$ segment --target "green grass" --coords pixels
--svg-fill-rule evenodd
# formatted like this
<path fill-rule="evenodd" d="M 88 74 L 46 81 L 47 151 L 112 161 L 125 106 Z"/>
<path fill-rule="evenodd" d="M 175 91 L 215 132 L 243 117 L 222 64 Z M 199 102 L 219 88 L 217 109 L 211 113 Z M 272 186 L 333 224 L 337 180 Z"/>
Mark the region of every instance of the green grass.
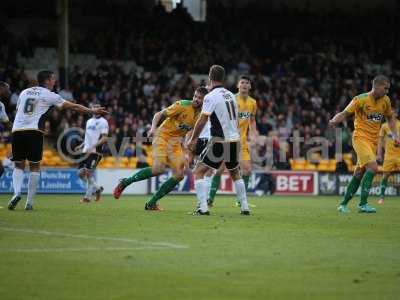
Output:
<path fill-rule="evenodd" d="M 24 204 L 20 203 L 16 211 L 6 210 L 8 197 L 0 196 L 0 256 L 0 299 L 248 299 L 398 299 L 400 292 L 400 198 L 389 198 L 374 215 L 357 214 L 353 200 L 351 214 L 344 216 L 336 213 L 337 197 L 286 197 L 250 198 L 256 206 L 251 217 L 241 216 L 237 208 L 232 207 L 233 197 L 218 197 L 211 216 L 191 216 L 187 214 L 193 207 L 194 196 L 168 196 L 160 202 L 167 211 L 160 213 L 143 211 L 145 197 L 124 197 L 119 202 L 107 197 L 100 203 L 78 204 L 79 196 L 47 196 L 39 195 L 33 213 L 22 210 Z M 370 199 L 373 205 L 377 199 Z"/>

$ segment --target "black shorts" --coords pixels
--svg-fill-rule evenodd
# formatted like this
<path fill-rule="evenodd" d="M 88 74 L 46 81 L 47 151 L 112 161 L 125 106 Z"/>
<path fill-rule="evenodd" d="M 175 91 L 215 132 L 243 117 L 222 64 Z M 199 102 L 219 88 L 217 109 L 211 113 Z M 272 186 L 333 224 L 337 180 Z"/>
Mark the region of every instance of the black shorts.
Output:
<path fill-rule="evenodd" d="M 211 141 L 207 146 L 207 148 L 202 152 L 200 156 L 199 161 L 214 169 L 218 169 L 221 165 L 224 162 L 228 170 L 233 170 L 239 166 L 240 143 L 239 141 L 235 142 L 215 142 Z"/>
<path fill-rule="evenodd" d="M 101 161 L 102 157 L 102 155 L 97 153 L 90 153 L 88 157 L 79 163 L 78 169 L 85 169 L 94 170 L 97 166 L 100 161 Z"/>
<path fill-rule="evenodd" d="M 200 138 L 199 140 L 198 138 L 196 145 L 195 154 L 196 156 L 200 156 L 200 155 L 206 147 L 209 140 L 205 138 Z"/>
<path fill-rule="evenodd" d="M 30 162 L 39 162 L 42 160 L 43 150 L 43 132 L 36 130 L 22 130 L 18 131 L 14 131 L 12 134 L 12 161 L 23 161 L 27 160 Z"/>

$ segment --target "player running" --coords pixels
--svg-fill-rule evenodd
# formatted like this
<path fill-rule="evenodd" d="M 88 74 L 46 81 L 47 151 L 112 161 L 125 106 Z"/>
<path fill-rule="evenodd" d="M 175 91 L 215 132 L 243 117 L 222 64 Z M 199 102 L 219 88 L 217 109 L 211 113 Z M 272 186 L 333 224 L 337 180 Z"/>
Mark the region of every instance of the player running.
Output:
<path fill-rule="evenodd" d="M 353 147 L 357 155 L 357 164 L 352 178 L 348 185 L 343 199 L 338 208 L 339 213 L 347 213 L 351 210 L 347 209 L 347 205 L 361 184 L 361 195 L 358 207 L 360 213 L 375 213 L 376 209 L 368 205 L 368 197 L 370 189 L 374 176 L 378 170 L 378 166 L 376 160 L 376 152 L 380 127 L 384 116 L 387 118 L 390 131 L 396 144 L 400 144 L 400 140 L 396 132 L 396 119 L 392 111 L 390 99 L 387 95 L 390 87 L 390 81 L 386 76 L 380 75 L 374 78 L 372 82 L 372 91 L 354 97 L 347 107 L 341 112 L 335 115 L 329 122 L 329 126 L 336 126 L 342 122 L 352 114 L 355 114 L 353 138 Z"/>
<path fill-rule="evenodd" d="M 239 128 L 241 145 L 240 166 L 242 173 L 242 177 L 245 183 L 246 191 L 247 189 L 252 170 L 250 153 L 248 141 L 249 134 L 250 134 L 251 142 L 255 142 L 258 134 L 255 118 L 257 107 L 257 103 L 255 99 L 249 96 L 249 94 L 251 87 L 251 81 L 249 77 L 242 75 L 239 79 L 237 86 L 239 92 L 235 95 L 238 107 Z M 209 206 L 213 206 L 216 193 L 220 186 L 221 176 L 225 169 L 223 164 L 217 171 L 215 175 L 213 176 L 208 197 L 208 202 Z M 240 207 L 240 202 L 236 204 Z"/>
<path fill-rule="evenodd" d="M 40 164 L 42 159 L 43 151 L 44 115 L 53 105 L 61 109 L 70 109 L 87 114 L 107 114 L 107 111 L 102 108 L 91 109 L 81 105 L 65 100 L 58 94 L 51 92 L 56 82 L 54 72 L 45 70 L 39 72 L 37 76 L 38 86 L 33 87 L 23 90 L 19 96 L 17 107 L 17 111 L 12 130 L 12 155 L 15 166 L 12 176 L 14 194 L 8 205 L 8 210 L 14 210 L 21 198 L 21 190 L 24 176 L 25 162 L 28 161 L 30 170 L 28 184 L 28 192 L 25 210 L 33 210 L 33 199 L 35 195 L 40 175 Z"/>
<path fill-rule="evenodd" d="M 379 135 L 379 138 L 377 154 L 377 160 L 382 162 L 383 147 L 384 145 L 385 151 L 383 163 L 383 175 L 380 184 L 380 197 L 377 204 L 384 204 L 384 199 L 385 191 L 387 186 L 388 178 L 395 172 L 400 172 L 400 146 L 396 145 L 391 132 L 389 128 L 388 123 L 382 125 Z M 398 137 L 400 134 L 400 120 L 396 119 L 396 133 Z M 393 114 L 397 118 L 397 112 Z"/>
<path fill-rule="evenodd" d="M 163 173 L 168 165 L 172 170 L 172 177 L 165 181 L 152 197 L 145 203 L 145 210 L 153 210 L 157 211 L 161 210 L 158 204 L 160 199 L 174 189 L 175 186 L 184 178 L 185 158 L 182 146 L 183 139 L 188 132 L 192 130 L 200 113 L 204 97 L 208 92 L 205 87 L 198 87 L 195 92 L 192 101 L 188 100 L 181 100 L 176 102 L 167 108 L 155 114 L 149 135 L 154 137 L 152 144 L 153 150 L 153 163 L 152 167 L 142 169 L 134 174 L 130 177 L 121 179 L 119 183 L 114 190 L 113 194 L 115 199 L 119 199 L 124 189 L 134 182 L 145 180 Z"/>
<path fill-rule="evenodd" d="M 78 170 L 79 168 L 78 175 L 86 184 L 86 192 L 80 203 L 86 203 L 90 202 L 93 194 L 95 195 L 95 200 L 97 203 L 100 199 L 103 187 L 97 185 L 94 176 L 94 172 L 98 164 L 102 160 L 103 147 L 107 140 L 109 130 L 108 121 L 99 114 L 94 114 L 86 123 L 84 142 L 76 148 L 77 151 L 81 151 L 87 157 L 79 163 Z M 100 108 L 101 105 L 96 104 L 92 105 L 92 109 Z"/>
<path fill-rule="evenodd" d="M 225 80 L 225 70 L 222 66 L 214 65 L 210 68 L 209 75 L 209 79 L 211 90 L 204 99 L 204 103 L 201 114 L 196 124 L 191 137 L 187 144 L 189 150 L 194 152 L 199 135 L 209 120 L 211 125 L 210 132 L 211 138 L 205 150 L 201 153 L 200 158 L 194 170 L 195 186 L 198 201 L 196 210 L 193 214 L 200 215 L 209 215 L 207 202 L 208 190 L 208 185 L 203 176 L 211 169 L 218 169 L 223 162 L 230 173 L 235 185 L 238 200 L 241 204 L 241 214 L 250 215 L 247 199 L 245 185 L 240 173 L 240 168 L 238 160 L 240 148 L 240 137 L 238 127 L 238 110 L 235 96 L 229 91 L 222 86 Z"/>

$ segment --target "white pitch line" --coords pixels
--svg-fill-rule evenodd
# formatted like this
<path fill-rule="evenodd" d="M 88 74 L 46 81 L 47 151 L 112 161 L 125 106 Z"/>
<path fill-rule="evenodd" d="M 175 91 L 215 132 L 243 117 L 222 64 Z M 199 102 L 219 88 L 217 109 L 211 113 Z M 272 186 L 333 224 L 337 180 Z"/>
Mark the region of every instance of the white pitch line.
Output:
<path fill-rule="evenodd" d="M 97 247 L 75 248 L 35 248 L 27 249 L 29 248 L 11 249 L 0 249 L 0 252 L 73 252 L 94 251 L 121 251 L 142 250 L 162 250 L 166 248 L 156 247 L 147 247 L 143 246 L 145 247 Z"/>
<path fill-rule="evenodd" d="M 54 232 L 39 230 L 35 230 L 19 228 L 0 227 L 1 230 L 8 231 L 27 233 L 44 235 L 53 236 L 67 237 L 71 238 L 84 239 L 105 240 L 121 242 L 134 243 L 141 244 L 149 246 L 162 247 L 177 249 L 186 249 L 190 247 L 183 245 L 175 244 L 167 242 L 152 242 L 123 238 L 106 237 L 98 236 L 94 236 L 78 234 L 72 234 L 66 233 Z"/>

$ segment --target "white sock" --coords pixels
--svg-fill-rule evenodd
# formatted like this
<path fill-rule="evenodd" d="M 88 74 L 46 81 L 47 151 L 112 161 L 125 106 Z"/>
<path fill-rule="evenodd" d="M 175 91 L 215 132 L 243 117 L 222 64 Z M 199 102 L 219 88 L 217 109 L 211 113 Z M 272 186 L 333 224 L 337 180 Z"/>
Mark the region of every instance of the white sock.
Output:
<path fill-rule="evenodd" d="M 234 182 L 236 190 L 237 200 L 240 202 L 242 211 L 249 211 L 249 206 L 247 200 L 246 190 L 244 180 L 242 179 L 241 179 L 234 181 Z"/>
<path fill-rule="evenodd" d="M 207 183 L 205 179 L 199 179 L 195 180 L 195 187 L 197 198 L 197 207 L 199 207 L 202 212 L 204 212 L 208 211 L 207 199 L 208 193 L 208 187 Z"/>
<path fill-rule="evenodd" d="M 98 190 L 99 188 L 100 187 L 96 184 L 93 174 L 91 174 L 88 179 L 92 187 L 92 192 L 94 192 Z"/>
<path fill-rule="evenodd" d="M 36 192 L 40 176 L 40 173 L 38 172 L 30 172 L 29 176 L 28 187 L 28 191 L 26 204 L 34 205 L 33 204 L 33 198 L 36 194 Z"/>
<path fill-rule="evenodd" d="M 86 190 L 84 198 L 89 199 L 89 201 L 92 197 L 93 186 L 90 180 L 88 178 L 84 181 L 86 181 Z"/>
<path fill-rule="evenodd" d="M 207 187 L 207 192 L 208 194 L 211 186 L 212 178 L 214 177 L 210 176 L 204 176 L 204 178 L 202 178 L 206 181 Z M 207 193 L 207 197 L 208 199 L 208 195 Z"/>
<path fill-rule="evenodd" d="M 14 196 L 16 195 L 20 196 L 24 177 L 24 172 L 23 170 L 18 168 L 14 168 L 12 175 L 12 180 L 14 192 Z"/>

